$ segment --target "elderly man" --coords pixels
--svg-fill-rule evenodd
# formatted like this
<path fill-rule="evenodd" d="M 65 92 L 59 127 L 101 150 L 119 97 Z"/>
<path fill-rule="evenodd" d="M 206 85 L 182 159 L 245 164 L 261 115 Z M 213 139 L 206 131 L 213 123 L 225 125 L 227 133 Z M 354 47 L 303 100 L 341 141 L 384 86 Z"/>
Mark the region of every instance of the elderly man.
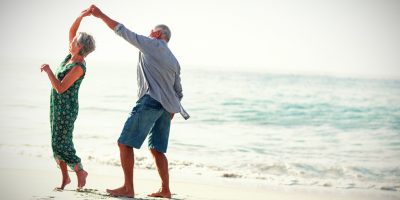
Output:
<path fill-rule="evenodd" d="M 175 113 L 180 113 L 186 120 L 190 117 L 183 108 L 180 103 L 183 96 L 180 75 L 180 66 L 177 60 L 167 45 L 170 39 L 171 35 L 170 29 L 165 25 L 157 25 L 151 32 L 149 37 L 139 35 L 107 16 L 93 4 L 90 8 L 92 15 L 100 19 L 117 34 L 134 46 L 140 50 L 139 55 L 139 61 L 137 67 L 138 93 L 139 99 L 133 109 L 125 124 L 118 141 L 121 163 L 125 177 L 125 181 L 123 186 L 119 188 L 107 191 L 110 195 L 117 196 L 134 197 L 133 177 L 134 157 L 133 147 L 139 149 L 147 136 L 149 135 L 148 146 L 154 158 L 161 181 L 161 189 L 158 191 L 147 196 L 156 197 L 171 198 L 171 194 L 169 185 L 168 161 L 165 155 L 167 148 L 171 121 Z"/>

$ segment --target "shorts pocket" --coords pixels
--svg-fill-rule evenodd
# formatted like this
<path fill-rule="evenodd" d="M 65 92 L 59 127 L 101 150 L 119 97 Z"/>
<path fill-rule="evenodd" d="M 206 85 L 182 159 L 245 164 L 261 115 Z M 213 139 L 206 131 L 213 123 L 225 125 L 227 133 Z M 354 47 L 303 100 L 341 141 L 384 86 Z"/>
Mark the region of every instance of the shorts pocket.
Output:
<path fill-rule="evenodd" d="M 152 109 L 159 110 L 163 108 L 161 104 L 157 101 L 149 96 L 148 96 L 143 103 L 145 107 Z"/>

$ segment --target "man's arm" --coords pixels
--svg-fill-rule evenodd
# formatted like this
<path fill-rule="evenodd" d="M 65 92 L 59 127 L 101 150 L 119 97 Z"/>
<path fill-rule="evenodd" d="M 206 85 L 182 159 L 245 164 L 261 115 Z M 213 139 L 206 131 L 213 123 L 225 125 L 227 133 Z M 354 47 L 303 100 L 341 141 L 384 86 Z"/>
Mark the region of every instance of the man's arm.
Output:
<path fill-rule="evenodd" d="M 178 96 L 179 100 L 182 100 L 183 97 L 182 88 L 180 74 L 180 65 L 178 71 L 175 75 L 175 77 L 174 86 L 173 86 L 177 96 Z"/>
<path fill-rule="evenodd" d="M 180 101 L 181 101 L 183 97 L 182 90 L 180 75 L 180 73 L 177 73 L 176 75 L 175 73 L 174 89 Z M 174 113 L 171 113 L 171 120 L 173 119 L 174 115 Z"/>
<path fill-rule="evenodd" d="M 137 34 L 134 32 L 126 28 L 125 26 L 118 22 L 110 18 L 102 12 L 99 8 L 94 5 L 93 5 L 89 8 L 91 11 L 92 15 L 99 18 L 103 20 L 107 26 L 111 29 L 118 35 L 137 48 L 142 52 L 145 53 L 149 53 L 153 52 L 154 48 L 152 44 L 155 40 L 142 35 Z"/>
<path fill-rule="evenodd" d="M 94 16 L 103 20 L 108 27 L 113 30 L 115 29 L 115 28 L 119 23 L 116 21 L 112 19 L 103 13 L 99 8 L 94 5 L 91 5 L 90 8 L 89 8 L 93 16 Z"/>

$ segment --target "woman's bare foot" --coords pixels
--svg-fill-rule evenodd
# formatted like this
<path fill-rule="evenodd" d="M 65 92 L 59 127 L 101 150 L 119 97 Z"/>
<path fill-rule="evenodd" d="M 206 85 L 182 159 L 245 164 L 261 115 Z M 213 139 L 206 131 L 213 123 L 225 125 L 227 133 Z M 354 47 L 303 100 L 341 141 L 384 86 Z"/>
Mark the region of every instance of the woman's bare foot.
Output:
<path fill-rule="evenodd" d="M 86 179 L 88 175 L 88 173 L 84 170 L 83 169 L 79 171 L 76 171 L 78 182 L 78 189 L 79 189 L 83 188 L 86 184 Z"/>
<path fill-rule="evenodd" d="M 133 189 L 129 189 L 124 186 L 121 187 L 116 189 L 110 190 L 112 189 L 108 189 L 106 190 L 111 196 L 120 197 L 127 197 L 134 198 L 134 193 Z"/>
<path fill-rule="evenodd" d="M 62 181 L 61 187 L 57 187 L 54 189 L 59 190 L 64 190 L 65 186 L 71 182 L 70 178 L 68 177 L 64 179 L 64 177 Z"/>
<path fill-rule="evenodd" d="M 58 164 L 61 170 L 62 174 L 62 182 L 60 187 L 57 187 L 54 189 L 59 190 L 64 190 L 65 186 L 71 182 L 68 172 L 67 168 L 67 164 L 63 161 L 57 160 L 57 164 Z"/>
<path fill-rule="evenodd" d="M 171 198 L 171 192 L 169 190 L 165 189 L 160 189 L 159 191 L 151 194 L 149 194 L 146 196 L 152 197 L 156 197 L 167 198 Z"/>

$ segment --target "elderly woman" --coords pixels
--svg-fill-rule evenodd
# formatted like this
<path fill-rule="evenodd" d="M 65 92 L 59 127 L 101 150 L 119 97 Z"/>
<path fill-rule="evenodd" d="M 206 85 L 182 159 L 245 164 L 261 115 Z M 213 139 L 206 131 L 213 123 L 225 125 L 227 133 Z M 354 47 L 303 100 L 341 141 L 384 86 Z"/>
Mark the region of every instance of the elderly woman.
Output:
<path fill-rule="evenodd" d="M 43 64 L 40 70 L 47 73 L 52 86 L 50 102 L 50 116 L 52 147 L 54 157 L 60 168 L 62 173 L 62 184 L 57 189 L 63 190 L 65 186 L 71 182 L 68 172 L 67 165 L 76 172 L 78 183 L 78 189 L 82 188 L 85 184 L 88 173 L 84 170 L 80 159 L 76 154 L 72 140 L 73 136 L 74 123 L 77 117 L 79 108 L 78 101 L 78 94 L 81 83 L 85 75 L 86 67 L 84 58 L 89 54 L 95 50 L 95 42 L 92 36 L 82 32 L 76 33 L 83 18 L 90 15 L 90 10 L 84 10 L 78 17 L 72 25 L 69 34 L 69 50 L 70 54 L 65 58 L 57 69 L 54 74 L 48 64 Z"/>

